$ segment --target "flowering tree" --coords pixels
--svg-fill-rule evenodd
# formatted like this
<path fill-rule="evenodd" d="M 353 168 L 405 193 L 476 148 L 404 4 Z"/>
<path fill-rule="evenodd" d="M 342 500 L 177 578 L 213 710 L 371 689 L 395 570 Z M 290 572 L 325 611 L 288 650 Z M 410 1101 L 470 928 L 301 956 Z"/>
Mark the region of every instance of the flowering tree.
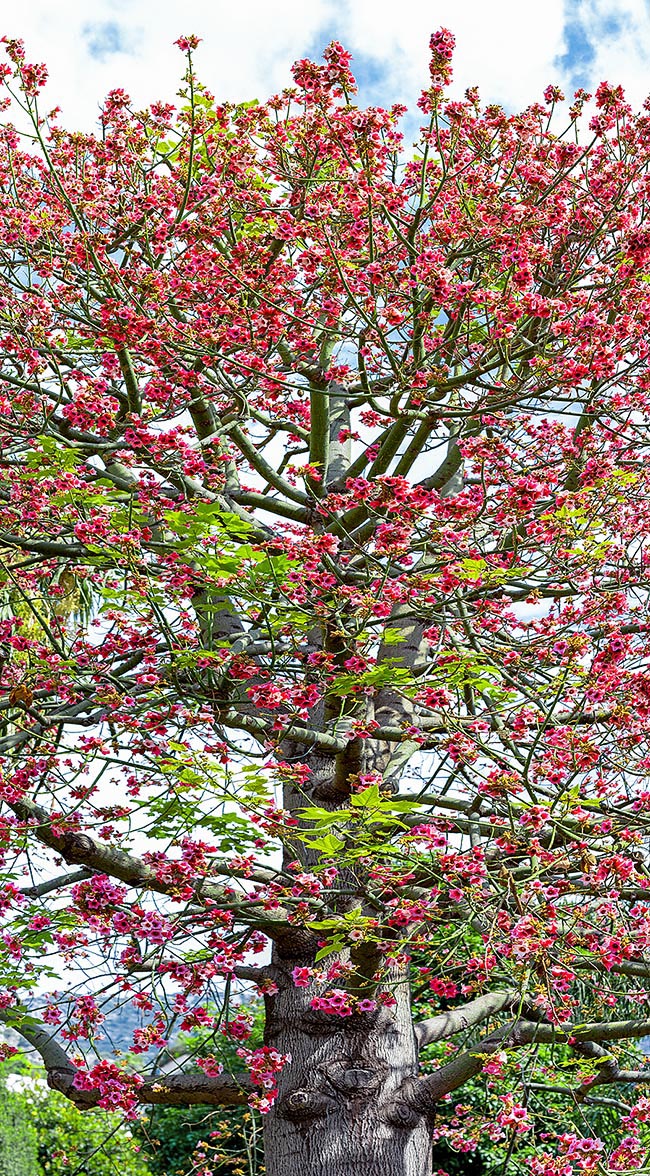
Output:
<path fill-rule="evenodd" d="M 619 87 L 599 86 L 592 118 L 580 91 L 560 128 L 560 91 L 512 118 L 468 91 L 463 101 L 447 100 L 453 37 L 444 29 L 431 38 L 431 83 L 419 102 L 425 124 L 413 154 L 398 133 L 403 109 L 356 108 L 348 55 L 334 42 L 321 65 L 299 61 L 292 88 L 264 104 L 218 105 L 193 75 L 194 37 L 179 40 L 188 64 L 180 105 L 134 111 L 124 91 L 108 94 L 98 136 L 68 132 L 41 110 L 45 67 L 27 64 L 20 42 L 6 41 L 7 120 L 0 141 L 0 315 L 1 839 L 4 858 L 1 1015 L 43 1059 L 52 1085 L 83 1107 L 251 1103 L 263 1111 L 268 1176 L 426 1176 L 432 1133 L 466 1149 L 486 1135 L 538 1176 L 640 1166 L 648 1141 L 650 1071 L 633 1043 L 649 1031 L 650 882 L 645 837 L 650 822 L 649 506 L 650 114 L 633 115 Z M 133 1043 L 139 1067 L 92 1054 L 107 1002 L 117 995 L 143 1012 Z M 156 1063 L 173 1027 L 212 1029 L 215 1052 L 162 1071 Z M 267 1043 L 247 1046 L 246 985 L 264 994 Z M 620 1132 L 608 1151 L 589 1123 L 606 1106 L 618 1114 Z M 234 1042 L 244 1074 L 222 1070 L 221 1035 Z M 457 1101 L 470 1078 L 484 1093 L 484 1112 Z"/>

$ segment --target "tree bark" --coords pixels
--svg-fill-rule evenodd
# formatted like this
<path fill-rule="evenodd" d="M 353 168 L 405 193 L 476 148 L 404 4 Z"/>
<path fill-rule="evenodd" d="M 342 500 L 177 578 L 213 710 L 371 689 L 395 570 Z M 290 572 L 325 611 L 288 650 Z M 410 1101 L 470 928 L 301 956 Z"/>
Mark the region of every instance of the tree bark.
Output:
<path fill-rule="evenodd" d="M 430 1176 L 432 1115 L 410 1097 L 418 1074 L 418 1046 L 413 1023 L 408 967 L 395 965 L 380 987 L 395 1000 L 395 1004 L 343 1017 L 311 1008 L 312 997 L 337 986 L 337 981 L 297 988 L 291 975 L 295 965 L 314 967 L 318 936 L 296 925 L 294 938 L 275 939 L 271 976 L 279 991 L 266 999 L 266 1044 L 291 1058 L 280 1074 L 277 1100 L 265 1119 L 264 1141 L 266 1176 Z M 353 739 L 337 754 L 323 747 L 303 747 L 303 755 L 311 770 L 305 791 L 288 784 L 283 791 L 283 806 L 300 820 L 301 809 L 310 802 L 330 810 L 346 803 L 358 772 L 387 770 L 393 747 L 376 746 L 376 741 Z M 339 873 L 336 885 L 346 884 L 349 894 L 333 902 L 335 910 L 364 904 L 365 878 L 345 867 Z M 346 959 L 356 953 L 357 981 L 368 986 L 363 995 L 377 997 L 373 977 L 380 960 L 370 944 L 366 955 L 345 950 Z M 287 869 L 294 854 L 308 871 L 318 864 L 320 853 L 298 843 L 285 847 L 284 864 Z M 378 699 L 390 717 L 401 716 L 402 701 L 385 693 Z M 421 634 L 414 641 L 409 627 L 404 640 L 414 646 L 413 657 L 419 653 Z M 315 727 L 323 725 L 328 715 L 316 708 L 311 717 Z"/>
<path fill-rule="evenodd" d="M 321 1013 L 310 1008 L 313 989 L 295 987 L 290 974 L 297 961 L 283 962 L 277 959 L 272 973 L 279 992 L 268 1000 L 267 1044 L 292 1057 L 280 1076 L 278 1098 L 265 1123 L 265 1160 L 267 1176 L 430 1176 L 431 1120 L 400 1098 L 401 1088 L 410 1086 L 417 1073 L 417 1048 L 411 1015 L 409 987 L 405 980 L 391 987 L 397 1002 L 393 1008 L 380 1007 L 376 1012 L 345 1017 Z"/>

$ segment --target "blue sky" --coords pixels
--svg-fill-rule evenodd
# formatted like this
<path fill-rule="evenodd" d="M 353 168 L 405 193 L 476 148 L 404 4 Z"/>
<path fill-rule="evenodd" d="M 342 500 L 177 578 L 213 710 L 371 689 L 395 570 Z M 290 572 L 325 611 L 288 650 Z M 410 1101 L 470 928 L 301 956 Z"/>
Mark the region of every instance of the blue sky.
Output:
<path fill-rule="evenodd" d="M 468 0 L 237 0 L 56 0 L 30 0 L 0 20 L 2 32 L 25 39 L 30 59 L 48 61 L 51 77 L 47 100 L 62 106 L 67 123 L 91 129 L 104 92 L 122 85 L 140 106 L 156 98 L 173 98 L 183 63 L 172 43 L 179 34 L 194 32 L 204 39 L 196 60 L 201 75 L 218 97 L 242 100 L 266 95 L 288 83 L 291 62 L 299 56 L 318 56 L 329 39 L 336 36 L 354 53 L 362 100 L 386 104 L 398 100 L 413 105 L 427 76 L 427 45 L 430 32 L 443 23 L 457 36 L 456 78 L 458 91 L 477 83 L 485 100 L 502 102 L 512 110 L 538 98 L 548 82 L 593 89 L 602 79 L 623 83 L 637 106 L 650 90 L 650 0 Z"/>

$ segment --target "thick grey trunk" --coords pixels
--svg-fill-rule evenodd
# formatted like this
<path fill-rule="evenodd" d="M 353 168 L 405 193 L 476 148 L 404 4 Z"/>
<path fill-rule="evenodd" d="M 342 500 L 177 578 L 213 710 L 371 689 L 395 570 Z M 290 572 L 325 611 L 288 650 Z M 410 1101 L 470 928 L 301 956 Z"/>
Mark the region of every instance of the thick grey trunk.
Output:
<path fill-rule="evenodd" d="M 296 961 L 287 964 L 277 961 L 273 970 L 279 993 L 268 1001 L 267 1044 L 293 1058 L 281 1075 L 278 1100 L 265 1121 L 265 1160 L 267 1176 L 430 1176 L 430 1122 L 400 1102 L 399 1091 L 403 1083 L 417 1074 L 417 1049 L 412 1025 L 408 984 L 395 985 L 396 1007 L 344 1018 L 314 1011 L 309 1005 L 315 990 L 295 987 L 289 974 Z"/>

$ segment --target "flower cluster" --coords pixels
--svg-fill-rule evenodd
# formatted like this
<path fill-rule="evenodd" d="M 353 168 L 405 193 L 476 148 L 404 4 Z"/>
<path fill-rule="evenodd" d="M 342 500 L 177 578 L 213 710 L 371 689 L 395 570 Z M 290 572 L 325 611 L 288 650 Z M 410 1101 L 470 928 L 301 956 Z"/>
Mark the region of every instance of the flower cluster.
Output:
<path fill-rule="evenodd" d="M 99 1096 L 96 1104 L 107 1110 L 122 1110 L 128 1120 L 136 1118 L 138 1102 L 138 1090 L 144 1080 L 138 1074 L 127 1073 L 110 1060 L 104 1059 L 89 1070 L 77 1070 L 74 1079 L 74 1085 L 77 1090 L 95 1093 Z"/>
<path fill-rule="evenodd" d="M 292 1057 L 288 1054 L 282 1054 L 268 1046 L 263 1046 L 253 1050 L 242 1047 L 237 1048 L 237 1055 L 245 1062 L 253 1084 L 259 1087 L 263 1093 L 259 1094 L 254 1094 L 249 1097 L 249 1104 L 263 1114 L 267 1113 L 273 1105 L 277 1094 L 277 1077 L 286 1065 L 290 1063 Z"/>
<path fill-rule="evenodd" d="M 356 1013 L 369 1013 L 375 1011 L 378 1003 L 372 998 L 359 998 L 341 989 L 333 988 L 323 995 L 312 998 L 309 1005 L 315 1010 L 341 1017 L 348 1017 Z"/>

